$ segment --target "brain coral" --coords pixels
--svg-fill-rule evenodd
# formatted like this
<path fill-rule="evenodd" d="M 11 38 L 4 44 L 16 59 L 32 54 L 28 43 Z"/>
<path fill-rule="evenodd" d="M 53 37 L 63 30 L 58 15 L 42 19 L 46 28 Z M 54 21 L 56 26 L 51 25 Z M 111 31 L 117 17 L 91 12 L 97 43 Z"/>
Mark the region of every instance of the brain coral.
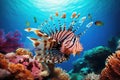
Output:
<path fill-rule="evenodd" d="M 100 78 L 100 80 L 120 80 L 120 50 L 118 51 L 117 51 L 112 55 L 108 57 L 106 63 L 106 67 L 102 70 Z"/>

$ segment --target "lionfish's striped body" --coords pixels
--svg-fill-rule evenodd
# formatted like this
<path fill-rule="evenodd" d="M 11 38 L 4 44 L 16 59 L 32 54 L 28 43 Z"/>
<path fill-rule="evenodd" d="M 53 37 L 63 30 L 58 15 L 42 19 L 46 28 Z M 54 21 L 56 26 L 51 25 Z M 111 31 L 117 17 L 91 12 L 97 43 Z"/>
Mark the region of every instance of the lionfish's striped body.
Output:
<path fill-rule="evenodd" d="M 78 35 L 75 35 L 73 29 L 72 31 L 73 25 L 69 25 L 71 26 L 67 29 L 66 28 L 65 24 L 62 28 L 61 26 L 59 30 L 57 29 L 56 29 L 53 31 L 52 29 L 49 35 L 38 29 L 34 28 L 29 28 L 25 29 L 25 31 L 30 32 L 32 31 L 42 39 L 39 39 L 27 37 L 33 42 L 35 49 L 36 54 L 35 58 L 41 62 L 52 63 L 60 63 L 68 59 L 70 55 L 71 54 L 76 55 L 74 54 L 79 54 L 83 49 L 81 44 L 80 44 Z M 94 22 L 90 22 L 87 26 L 87 30 L 91 25 L 92 27 L 92 23 Z M 64 19 L 65 17 L 65 13 L 63 17 Z M 75 17 L 75 16 L 76 15 L 72 16 Z M 83 31 L 82 35 L 84 33 Z"/>

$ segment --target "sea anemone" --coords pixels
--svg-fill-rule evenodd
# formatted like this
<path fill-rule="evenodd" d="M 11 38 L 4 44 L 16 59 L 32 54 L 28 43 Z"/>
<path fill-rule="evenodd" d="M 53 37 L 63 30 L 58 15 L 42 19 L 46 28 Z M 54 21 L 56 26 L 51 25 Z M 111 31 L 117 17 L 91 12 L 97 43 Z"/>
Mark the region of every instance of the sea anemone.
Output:
<path fill-rule="evenodd" d="M 107 58 L 106 65 L 106 67 L 102 70 L 100 78 L 100 80 L 120 80 L 120 50 L 117 51 Z"/>

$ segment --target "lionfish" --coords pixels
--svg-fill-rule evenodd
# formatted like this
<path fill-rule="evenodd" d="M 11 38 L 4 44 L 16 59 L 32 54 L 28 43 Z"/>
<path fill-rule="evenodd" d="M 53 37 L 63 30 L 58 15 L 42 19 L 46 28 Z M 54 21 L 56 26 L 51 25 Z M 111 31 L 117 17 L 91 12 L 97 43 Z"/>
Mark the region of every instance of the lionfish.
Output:
<path fill-rule="evenodd" d="M 85 16 L 81 18 L 78 17 L 80 17 L 80 13 L 73 12 L 71 16 L 72 20 L 68 26 L 66 26 L 66 13 L 63 13 L 61 17 L 60 16 L 60 15 L 57 11 L 55 15 L 56 16 L 49 16 L 51 17 L 40 25 L 40 29 L 34 28 L 30 28 L 30 27 L 25 29 L 25 31 L 29 32 L 33 32 L 39 37 L 40 37 L 39 39 L 35 38 L 33 38 L 27 37 L 33 42 L 34 48 L 35 46 L 35 50 L 36 56 L 35 54 L 35 59 L 41 62 L 50 63 L 61 63 L 69 59 L 70 54 L 71 54 L 75 55 L 80 53 L 83 49 L 83 48 L 80 42 L 80 36 L 84 34 L 88 29 L 89 28 L 92 26 L 93 22 L 94 21 L 90 21 L 86 26 L 86 28 L 83 32 L 76 34 L 75 33 L 79 28 L 83 24 L 87 17 Z M 54 22 L 54 18 L 57 18 L 58 22 L 58 27 L 56 22 L 56 25 Z M 61 25 L 62 19 L 63 21 L 63 25 Z M 74 29 L 75 26 L 79 26 L 78 27 Z M 52 28 L 51 26 L 52 24 Z M 51 22 L 53 23 L 50 23 Z"/>

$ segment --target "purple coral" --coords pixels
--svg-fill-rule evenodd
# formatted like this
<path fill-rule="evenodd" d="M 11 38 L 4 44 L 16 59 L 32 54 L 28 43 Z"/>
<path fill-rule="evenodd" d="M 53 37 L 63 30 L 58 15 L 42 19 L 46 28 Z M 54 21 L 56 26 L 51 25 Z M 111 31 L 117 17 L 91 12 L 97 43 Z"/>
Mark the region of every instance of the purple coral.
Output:
<path fill-rule="evenodd" d="M 8 32 L 6 35 L 5 32 L 2 30 L 0 30 L 0 52 L 5 53 L 12 52 L 16 50 L 17 48 L 22 47 L 23 47 L 23 44 L 21 43 L 20 42 L 21 35 L 19 31 L 16 30 L 15 32 Z"/>

